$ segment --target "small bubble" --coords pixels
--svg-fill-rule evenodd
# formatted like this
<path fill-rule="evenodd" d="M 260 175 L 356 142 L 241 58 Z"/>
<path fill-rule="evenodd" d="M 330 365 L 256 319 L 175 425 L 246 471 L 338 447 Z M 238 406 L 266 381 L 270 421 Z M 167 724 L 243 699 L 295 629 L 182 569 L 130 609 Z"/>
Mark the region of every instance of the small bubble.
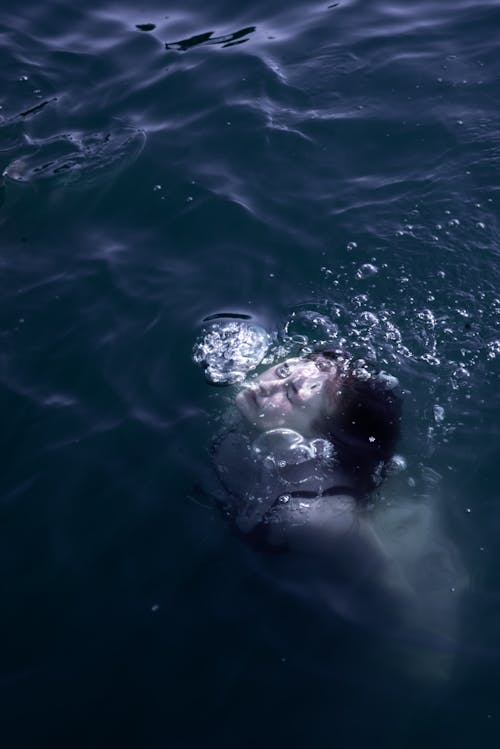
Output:
<path fill-rule="evenodd" d="M 352 241 L 351 241 L 347 243 L 346 247 L 347 251 L 351 251 L 355 249 L 357 249 L 358 246 L 356 242 Z"/>
<path fill-rule="evenodd" d="M 414 488 L 416 484 L 415 479 L 411 477 L 409 478 L 408 479 L 408 485 L 412 488 Z"/>
<path fill-rule="evenodd" d="M 362 322 L 370 326 L 374 326 L 379 324 L 379 321 L 375 314 L 372 313 L 368 311 L 364 311 L 360 316 L 360 322 Z"/>
<path fill-rule="evenodd" d="M 153 186 L 153 191 L 157 192 L 162 190 L 162 186 L 161 184 L 157 184 Z"/>
<path fill-rule="evenodd" d="M 193 196 L 188 196 L 186 200 L 186 202 L 192 202 L 194 200 Z"/>
<path fill-rule="evenodd" d="M 155 604 L 151 606 L 151 610 L 154 614 L 155 613 L 159 610 L 159 605 L 157 604 Z"/>
<path fill-rule="evenodd" d="M 374 265 L 370 263 L 365 263 L 359 267 L 356 273 L 356 278 L 359 280 L 363 280 L 368 278 L 378 273 L 378 268 Z"/>
<path fill-rule="evenodd" d="M 407 466 L 406 460 L 403 456 L 399 455 L 394 455 L 389 462 L 387 466 L 386 471 L 389 475 L 394 475 L 402 472 L 406 470 Z"/>
<path fill-rule="evenodd" d="M 444 420 L 445 412 L 444 408 L 440 405 L 436 404 L 433 409 L 434 417 L 435 422 L 438 423 L 442 422 Z"/>
<path fill-rule="evenodd" d="M 22 75 L 21 77 L 20 75 L 19 81 L 23 82 L 28 81 L 28 76 L 26 75 Z"/>
<path fill-rule="evenodd" d="M 471 513 L 471 509 L 472 508 L 468 507 L 466 509 L 465 507 L 465 512 L 467 513 Z"/>
<path fill-rule="evenodd" d="M 484 230 L 486 227 L 485 223 L 481 222 L 477 222 L 476 225 L 477 228 Z"/>
<path fill-rule="evenodd" d="M 448 226 L 451 227 L 455 227 L 460 225 L 460 221 L 458 219 L 454 218 L 448 221 Z"/>

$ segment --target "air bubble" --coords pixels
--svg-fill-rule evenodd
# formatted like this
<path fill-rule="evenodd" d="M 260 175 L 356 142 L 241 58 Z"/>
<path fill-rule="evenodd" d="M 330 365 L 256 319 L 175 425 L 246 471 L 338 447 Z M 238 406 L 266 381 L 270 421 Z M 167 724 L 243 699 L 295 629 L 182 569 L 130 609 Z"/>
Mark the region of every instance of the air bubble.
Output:
<path fill-rule="evenodd" d="M 434 419 L 436 423 L 440 423 L 444 420 L 445 412 L 444 408 L 440 405 L 436 404 L 433 409 Z"/>
<path fill-rule="evenodd" d="M 387 390 L 393 390 L 399 386 L 399 380 L 395 376 L 388 374 L 384 372 L 381 372 L 377 374 L 375 379 L 384 386 Z"/>
<path fill-rule="evenodd" d="M 361 313 L 359 320 L 363 323 L 371 327 L 378 325 L 379 321 L 375 314 L 368 311 L 364 311 L 366 312 Z"/>
<path fill-rule="evenodd" d="M 285 334 L 293 340 L 297 340 L 297 336 L 301 336 L 305 343 L 321 340 L 332 340 L 336 338 L 338 333 L 338 326 L 332 322 L 330 318 L 313 310 L 301 310 L 291 315 L 285 326 Z"/>
<path fill-rule="evenodd" d="M 387 475 L 395 475 L 405 471 L 407 467 L 406 461 L 404 457 L 400 455 L 394 455 L 390 460 L 387 465 L 386 470 Z"/>
<path fill-rule="evenodd" d="M 356 278 L 359 280 L 363 280 L 373 276 L 378 273 L 378 268 L 374 265 L 370 263 L 365 263 L 359 267 L 356 273 Z"/>

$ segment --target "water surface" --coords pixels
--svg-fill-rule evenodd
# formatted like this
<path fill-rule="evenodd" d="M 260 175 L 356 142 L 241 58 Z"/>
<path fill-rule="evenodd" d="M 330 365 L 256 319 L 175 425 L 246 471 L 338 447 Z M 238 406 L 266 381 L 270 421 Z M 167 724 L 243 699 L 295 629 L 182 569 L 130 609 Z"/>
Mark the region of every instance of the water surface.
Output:
<path fill-rule="evenodd" d="M 0 15 L 2 86 L 0 97 L 0 251 L 2 294 L 0 377 L 4 422 L 1 488 L 2 671 L 5 746 L 197 746 L 353 744 L 487 746 L 498 746 L 498 509 L 499 213 L 498 2 L 274 2 L 173 2 L 72 4 L 54 0 L 17 6 L 4 2 Z M 398 376 L 406 392 L 403 445 L 408 468 L 400 486 L 411 499 L 434 492 L 443 500 L 446 529 L 461 549 L 472 580 L 462 616 L 462 646 L 451 682 L 441 690 L 418 693 L 399 682 L 364 635 L 339 621 L 328 623 L 256 583 L 249 553 L 192 488 L 201 480 L 210 433 L 235 391 L 209 387 L 191 360 L 191 348 L 205 317 L 221 312 L 246 315 L 276 336 L 293 314 L 306 310 L 324 314 L 353 351 L 372 354 Z"/>

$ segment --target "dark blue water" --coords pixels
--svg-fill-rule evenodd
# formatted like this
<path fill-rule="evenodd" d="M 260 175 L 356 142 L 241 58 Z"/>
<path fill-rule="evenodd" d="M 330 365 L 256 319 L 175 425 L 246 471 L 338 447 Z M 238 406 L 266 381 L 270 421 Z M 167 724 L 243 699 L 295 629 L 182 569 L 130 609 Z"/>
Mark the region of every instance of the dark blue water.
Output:
<path fill-rule="evenodd" d="M 0 233 L 1 295 L 0 395 L 3 415 L 0 527 L 2 747 L 268 747 L 498 745 L 500 653 L 498 446 L 500 109 L 498 104 L 500 7 L 494 0 L 395 2 L 219 2 L 75 3 L 2 3 L 0 14 L 2 88 L 0 92 Z M 444 502 L 446 531 L 459 548 L 472 581 L 460 614 L 460 647 L 451 679 L 441 688 L 415 688 L 384 658 L 373 639 L 342 621 L 327 621 L 256 581 L 249 550 L 230 534 L 220 515 L 192 489 L 200 480 L 214 423 L 233 395 L 230 389 L 208 387 L 190 357 L 203 317 L 223 311 L 250 315 L 273 333 L 295 310 L 314 309 L 334 319 L 351 350 L 372 352 L 399 377 L 406 392 L 403 451 L 409 466 L 399 488 L 416 497 L 434 489 Z"/>

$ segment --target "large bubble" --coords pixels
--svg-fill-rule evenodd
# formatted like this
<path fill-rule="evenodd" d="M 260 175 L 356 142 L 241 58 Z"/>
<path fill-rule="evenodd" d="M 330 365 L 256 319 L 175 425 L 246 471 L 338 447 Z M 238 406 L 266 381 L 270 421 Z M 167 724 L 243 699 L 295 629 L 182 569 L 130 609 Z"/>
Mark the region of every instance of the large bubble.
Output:
<path fill-rule="evenodd" d="M 294 465 L 316 459 L 326 461 L 332 461 L 334 457 L 334 446 L 326 440 L 319 438 L 308 440 L 294 430 L 283 428 L 278 428 L 264 432 L 253 442 L 253 450 L 259 457 L 270 458 L 281 468 L 287 465 Z"/>
<path fill-rule="evenodd" d="M 271 343 L 270 337 L 264 329 L 255 323 L 242 320 L 216 320 L 206 327 L 196 342 L 193 348 L 193 361 L 204 368 L 206 379 L 210 382 L 216 384 L 230 384 L 240 382 L 244 379 L 248 372 L 258 366 L 264 357 Z"/>

